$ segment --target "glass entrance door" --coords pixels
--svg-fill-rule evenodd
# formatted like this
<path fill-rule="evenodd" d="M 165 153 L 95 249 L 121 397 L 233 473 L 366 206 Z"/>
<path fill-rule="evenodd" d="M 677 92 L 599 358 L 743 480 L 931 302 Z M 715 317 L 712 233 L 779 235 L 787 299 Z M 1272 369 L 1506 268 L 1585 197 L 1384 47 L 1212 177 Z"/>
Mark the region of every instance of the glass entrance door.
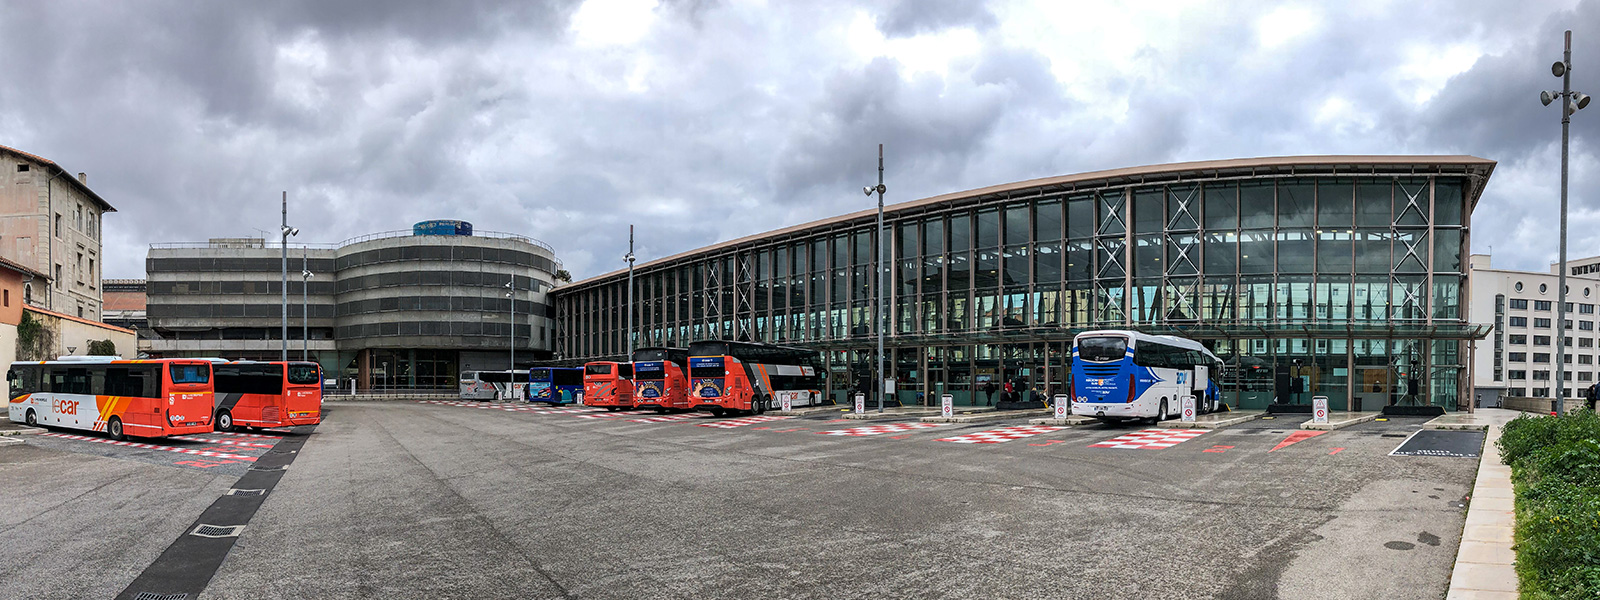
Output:
<path fill-rule="evenodd" d="M 1357 406 L 1353 406 L 1351 410 L 1358 410 L 1367 412 L 1378 411 L 1389 404 L 1394 392 L 1394 378 L 1391 371 L 1388 367 L 1379 366 L 1375 367 L 1357 367 L 1357 388 L 1355 396 Z"/>

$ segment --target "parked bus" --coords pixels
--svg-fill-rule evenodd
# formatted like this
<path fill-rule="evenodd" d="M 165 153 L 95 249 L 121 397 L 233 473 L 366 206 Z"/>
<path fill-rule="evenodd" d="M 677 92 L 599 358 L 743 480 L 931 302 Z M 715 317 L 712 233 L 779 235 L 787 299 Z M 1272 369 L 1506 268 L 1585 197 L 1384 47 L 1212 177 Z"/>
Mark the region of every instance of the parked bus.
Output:
<path fill-rule="evenodd" d="M 688 377 L 689 351 L 684 348 L 670 348 L 654 347 L 637 349 L 632 354 L 635 391 L 635 406 L 642 409 L 647 408 L 663 413 L 671 410 L 691 408 L 688 398 Z"/>
<path fill-rule="evenodd" d="M 123 360 L 112 357 L 64 357 L 56 361 L 12 363 L 7 375 L 10 389 L 9 419 L 26 424 L 105 432 L 114 440 L 122 440 L 129 436 L 152 438 L 172 435 L 209 432 L 212 428 L 211 408 L 213 404 L 212 365 L 207 361 L 191 359 Z"/>
<path fill-rule="evenodd" d="M 541 367 L 529 369 L 528 401 L 547 403 L 553 405 L 561 405 L 581 402 L 583 394 L 583 368 L 565 368 Z"/>
<path fill-rule="evenodd" d="M 523 399 L 530 373 L 524 369 L 516 371 L 471 371 L 463 372 L 460 378 L 460 397 L 465 400 L 500 400 Z"/>
<path fill-rule="evenodd" d="M 823 372 L 817 351 L 756 343 L 711 340 L 692 343 L 689 348 L 690 362 L 690 402 L 695 410 L 706 410 L 719 417 L 737 410 L 759 414 L 780 405 L 786 395 L 793 406 L 803 406 L 822 403 Z"/>
<path fill-rule="evenodd" d="M 1150 419 L 1152 423 L 1180 414 L 1184 396 L 1195 395 L 1197 414 L 1208 413 L 1220 407 L 1220 389 L 1216 382 L 1222 367 L 1222 361 L 1198 342 L 1173 336 L 1145 334 L 1127 330 L 1087 331 L 1076 336 L 1072 353 L 1072 383 L 1070 387 L 1072 414 L 1108 420 Z"/>
<path fill-rule="evenodd" d="M 240 426 L 254 429 L 319 424 L 321 419 L 322 386 L 320 365 L 314 362 L 268 362 L 239 361 L 214 364 L 214 424 L 217 431 L 229 432 Z"/>
<path fill-rule="evenodd" d="M 634 389 L 632 364 L 605 361 L 585 363 L 583 402 L 586 406 L 606 408 L 613 411 L 634 407 Z"/>

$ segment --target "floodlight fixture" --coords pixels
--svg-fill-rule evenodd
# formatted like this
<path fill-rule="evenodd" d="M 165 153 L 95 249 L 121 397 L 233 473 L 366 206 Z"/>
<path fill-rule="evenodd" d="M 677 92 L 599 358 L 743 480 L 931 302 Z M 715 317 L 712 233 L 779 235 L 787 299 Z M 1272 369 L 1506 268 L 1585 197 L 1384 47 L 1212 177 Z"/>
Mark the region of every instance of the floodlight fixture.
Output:
<path fill-rule="evenodd" d="M 1554 97 L 1551 91 L 1540 91 L 1540 100 L 1543 106 L 1548 106 L 1553 101 Z"/>
<path fill-rule="evenodd" d="M 1559 78 L 1565 76 L 1568 68 L 1564 61 L 1557 61 L 1552 64 L 1551 69 L 1554 76 Z"/>

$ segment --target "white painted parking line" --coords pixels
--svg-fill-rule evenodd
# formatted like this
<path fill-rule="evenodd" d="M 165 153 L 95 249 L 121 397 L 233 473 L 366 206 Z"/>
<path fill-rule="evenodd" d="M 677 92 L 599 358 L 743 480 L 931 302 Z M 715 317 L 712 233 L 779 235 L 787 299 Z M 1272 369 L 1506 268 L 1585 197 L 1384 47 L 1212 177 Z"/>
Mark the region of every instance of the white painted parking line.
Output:
<path fill-rule="evenodd" d="M 898 423 L 866 426 L 847 429 L 817 432 L 822 435 L 849 436 L 870 436 L 902 432 L 917 429 L 940 427 L 942 424 L 918 422 L 914 423 Z"/>
<path fill-rule="evenodd" d="M 98 443 L 143 449 L 159 450 L 194 455 L 211 458 L 218 458 L 243 461 L 256 461 L 257 457 L 216 452 L 143 443 L 114 440 L 49 432 L 38 435 L 57 438 Z"/>
<path fill-rule="evenodd" d="M 939 439 L 935 441 L 974 444 L 990 444 L 1001 443 L 1017 439 L 1022 439 L 1046 433 L 1067 429 L 1067 427 L 1055 426 L 1028 425 L 1024 426 L 1014 426 Z"/>
<path fill-rule="evenodd" d="M 268 443 L 234 440 L 222 440 L 193 436 L 170 436 L 166 439 L 235 446 L 251 448 L 270 449 L 277 445 L 274 443 Z"/>
<path fill-rule="evenodd" d="M 787 416 L 751 416 L 740 418 L 721 420 L 698 424 L 696 426 L 728 429 L 761 423 L 794 418 Z"/>
<path fill-rule="evenodd" d="M 1090 448 L 1147 449 L 1165 449 L 1206 433 L 1206 430 L 1188 430 L 1147 429 L 1123 435 L 1101 442 L 1089 445 Z"/>

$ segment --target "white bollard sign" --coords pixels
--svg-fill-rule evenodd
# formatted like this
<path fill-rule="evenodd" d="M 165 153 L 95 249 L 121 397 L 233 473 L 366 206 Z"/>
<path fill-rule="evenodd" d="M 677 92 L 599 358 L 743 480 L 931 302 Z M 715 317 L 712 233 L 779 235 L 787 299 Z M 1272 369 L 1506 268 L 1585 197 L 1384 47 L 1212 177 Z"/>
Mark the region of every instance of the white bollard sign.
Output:
<path fill-rule="evenodd" d="M 860 414 L 865 412 L 865 394 L 856 394 L 854 397 L 854 413 Z"/>
<path fill-rule="evenodd" d="M 941 398 L 941 416 L 947 418 L 953 417 L 953 395 L 945 394 Z"/>
<path fill-rule="evenodd" d="M 1066 419 L 1069 413 L 1069 409 L 1070 399 L 1068 395 L 1055 395 L 1053 399 L 1054 414 L 1054 418 L 1058 420 L 1062 420 Z"/>
<path fill-rule="evenodd" d="M 1191 423 L 1196 421 L 1196 404 L 1194 395 L 1184 395 L 1182 402 L 1182 413 L 1181 417 L 1182 421 Z"/>
<path fill-rule="evenodd" d="M 1328 423 L 1328 398 L 1325 396 L 1313 396 L 1313 423 L 1320 424 L 1324 424 Z"/>
<path fill-rule="evenodd" d="M 780 393 L 781 401 L 781 411 L 788 412 L 792 410 L 793 393 Z"/>

